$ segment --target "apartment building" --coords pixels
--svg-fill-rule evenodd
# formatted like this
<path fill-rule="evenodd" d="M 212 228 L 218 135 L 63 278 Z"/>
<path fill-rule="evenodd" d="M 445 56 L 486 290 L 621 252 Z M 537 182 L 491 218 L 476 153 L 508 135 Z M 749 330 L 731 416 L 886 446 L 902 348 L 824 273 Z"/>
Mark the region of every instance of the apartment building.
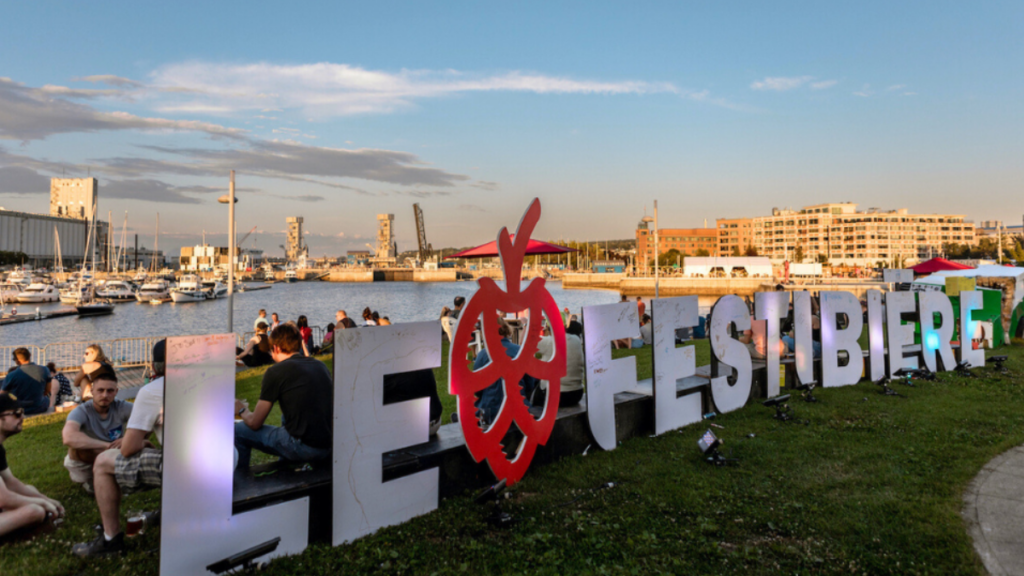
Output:
<path fill-rule="evenodd" d="M 716 219 L 716 225 L 718 237 L 718 250 L 712 254 L 719 256 L 743 256 L 749 247 L 754 246 L 753 235 L 753 219 Z"/>
<path fill-rule="evenodd" d="M 716 255 L 718 251 L 718 233 L 716 229 L 698 228 L 694 229 L 658 229 L 659 255 L 674 249 L 685 255 Z M 637 262 L 641 265 L 652 262 L 655 256 L 653 217 L 644 217 L 639 223 L 636 231 L 637 249 Z"/>
<path fill-rule="evenodd" d="M 880 262 L 891 262 L 895 259 L 925 259 L 941 254 L 946 243 L 977 244 L 974 224 L 965 220 L 963 215 L 941 214 L 910 214 L 906 208 L 885 211 L 875 208 L 858 212 L 856 203 L 843 202 L 814 205 L 797 210 L 773 209 L 771 216 L 751 218 L 752 243 L 759 255 L 766 256 L 776 261 L 795 261 L 799 248 L 805 262 L 813 262 L 824 256 L 832 265 L 873 266 Z M 720 247 L 723 228 L 718 227 Z M 734 222 L 720 219 L 719 223 Z"/>

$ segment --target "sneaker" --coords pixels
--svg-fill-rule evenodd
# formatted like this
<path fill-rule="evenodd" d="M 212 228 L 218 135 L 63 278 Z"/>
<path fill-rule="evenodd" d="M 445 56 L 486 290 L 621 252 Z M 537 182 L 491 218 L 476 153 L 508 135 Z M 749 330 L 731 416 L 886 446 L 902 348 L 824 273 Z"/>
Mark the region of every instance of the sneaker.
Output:
<path fill-rule="evenodd" d="M 450 415 L 451 422 L 454 423 L 458 423 L 459 421 L 458 414 L 454 412 Z"/>
<path fill-rule="evenodd" d="M 101 530 L 97 538 L 91 541 L 77 544 L 73 547 L 72 552 L 75 555 L 84 558 L 122 553 L 125 549 L 123 532 L 119 533 L 108 542 Z"/>

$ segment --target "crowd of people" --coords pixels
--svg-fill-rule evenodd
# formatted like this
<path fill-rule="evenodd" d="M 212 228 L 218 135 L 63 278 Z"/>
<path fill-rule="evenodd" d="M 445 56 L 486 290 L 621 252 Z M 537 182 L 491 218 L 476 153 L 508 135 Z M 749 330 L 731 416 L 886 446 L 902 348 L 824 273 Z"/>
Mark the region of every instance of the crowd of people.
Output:
<path fill-rule="evenodd" d="M 20 348 L 13 352 L 17 367 L 8 373 L 0 390 L 0 539 L 13 532 L 30 530 L 64 517 L 63 505 L 16 478 L 9 466 L 4 441 L 21 432 L 25 416 L 49 412 L 60 399 L 73 398 L 81 402 L 68 414 L 60 436 L 66 450 L 64 461 L 69 480 L 94 498 L 100 520 L 95 538 L 72 546 L 74 555 L 88 557 L 118 553 L 126 548 L 121 519 L 121 501 L 125 495 L 161 486 L 164 377 L 166 366 L 166 339 L 154 344 L 148 369 L 153 379 L 139 389 L 133 403 L 119 398 L 119 374 L 98 344 L 84 350 L 81 364 L 71 380 L 55 367 L 34 365 L 29 349 Z M 326 365 L 314 354 L 330 352 L 338 330 L 390 325 L 389 319 L 367 308 L 362 313 L 361 326 L 340 309 L 317 347 L 306 317 L 301 316 L 294 322 L 280 322 L 277 314 L 262 310 L 254 323 L 255 334 L 236 354 L 241 367 L 269 365 L 262 378 L 259 395 L 254 406 L 239 398 L 235 404 L 235 475 L 238 482 L 250 475 L 253 449 L 286 461 L 328 466 L 332 447 L 333 377 Z M 430 434 L 436 434 L 441 425 L 442 408 L 433 369 L 384 376 L 385 402 L 398 402 L 415 398 L 429 397 Z M 560 406 L 570 406 L 581 402 L 585 379 L 581 323 L 566 308 L 561 319 L 566 325 L 567 371 L 560 388 Z M 499 379 L 482 396 L 478 405 L 480 421 L 489 424 L 500 409 L 504 392 Z M 525 376 L 523 386 L 524 402 L 530 406 L 544 405 L 549 383 Z M 459 296 L 442 314 L 443 337 L 452 338 L 466 301 Z M 536 328 L 542 335 L 538 345 L 538 358 L 549 361 L 555 351 L 550 325 Z M 516 356 L 520 346 L 512 341 L 513 327 L 501 317 L 498 329 L 506 355 Z M 478 367 L 488 363 L 488 351 L 484 347 L 471 361 Z M 275 405 L 282 414 L 279 426 L 266 422 Z"/>

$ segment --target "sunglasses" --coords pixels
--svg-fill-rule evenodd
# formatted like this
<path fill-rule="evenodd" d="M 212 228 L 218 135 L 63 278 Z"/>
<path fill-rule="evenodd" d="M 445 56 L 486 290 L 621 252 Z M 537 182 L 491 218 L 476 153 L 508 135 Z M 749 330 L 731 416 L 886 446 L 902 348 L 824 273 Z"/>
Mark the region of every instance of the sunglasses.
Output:
<path fill-rule="evenodd" d="M 0 413 L 0 417 L 5 417 L 12 414 L 15 418 L 22 418 L 24 415 L 24 408 L 19 408 L 12 411 L 8 411 L 6 412 Z"/>

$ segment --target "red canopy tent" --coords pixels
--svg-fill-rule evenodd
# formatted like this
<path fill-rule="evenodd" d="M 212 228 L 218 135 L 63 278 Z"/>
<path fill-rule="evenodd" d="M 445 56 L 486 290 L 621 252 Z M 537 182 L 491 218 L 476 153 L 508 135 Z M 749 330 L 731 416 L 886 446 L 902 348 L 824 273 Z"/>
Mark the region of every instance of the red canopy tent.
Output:
<path fill-rule="evenodd" d="M 972 269 L 972 266 L 955 263 L 942 258 L 934 258 L 910 268 L 916 275 L 926 274 L 930 274 L 941 271 Z"/>
<path fill-rule="evenodd" d="M 476 258 L 495 257 L 499 256 L 497 246 L 497 241 L 492 241 L 483 245 L 465 250 L 452 255 L 446 256 L 445 259 L 464 258 Z M 527 246 L 526 255 L 553 254 L 557 254 L 573 252 L 578 250 L 536 240 L 530 239 Z M 510 234 L 510 240 L 514 242 L 515 234 Z"/>

